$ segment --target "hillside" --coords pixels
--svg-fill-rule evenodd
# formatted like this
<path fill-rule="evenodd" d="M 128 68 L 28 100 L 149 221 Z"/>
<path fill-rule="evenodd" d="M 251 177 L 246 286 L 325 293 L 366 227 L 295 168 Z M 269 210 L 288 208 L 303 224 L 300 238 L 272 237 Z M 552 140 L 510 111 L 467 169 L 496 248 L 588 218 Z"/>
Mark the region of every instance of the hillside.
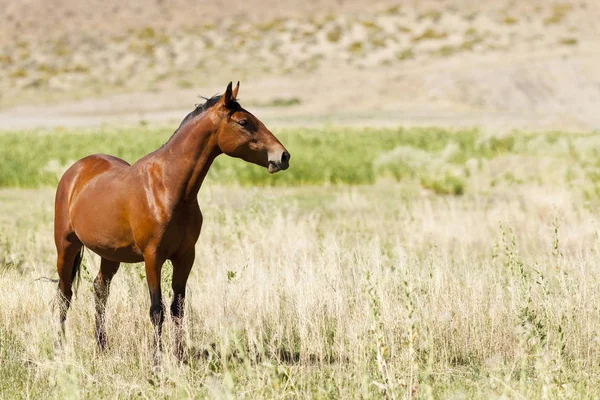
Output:
<path fill-rule="evenodd" d="M 547 2 L 543 6 L 533 1 L 513 2 L 431 1 L 396 4 L 388 1 L 370 2 L 367 10 L 359 1 L 314 0 L 300 4 L 260 0 L 245 2 L 133 1 L 123 5 L 116 1 L 86 3 L 70 1 L 46 2 L 35 0 L 20 2 L 10 0 L 0 20 L 0 63 L 4 72 L 0 77 L 0 122 L 10 127 L 37 124 L 87 124 L 102 121 L 176 119 L 192 106 L 197 94 L 215 94 L 229 79 L 243 81 L 242 97 L 274 121 L 342 122 L 376 124 L 401 123 L 535 128 L 594 129 L 600 125 L 600 72 L 597 67 L 600 57 L 597 22 L 600 6 L 594 1 Z"/>

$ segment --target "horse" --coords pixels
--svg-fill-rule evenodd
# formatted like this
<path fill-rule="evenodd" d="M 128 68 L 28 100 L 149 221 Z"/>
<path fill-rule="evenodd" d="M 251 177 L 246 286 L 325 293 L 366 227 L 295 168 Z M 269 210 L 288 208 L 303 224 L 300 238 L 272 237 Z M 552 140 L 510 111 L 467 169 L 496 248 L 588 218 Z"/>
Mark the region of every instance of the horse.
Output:
<path fill-rule="evenodd" d="M 100 269 L 93 283 L 96 313 L 96 343 L 102 351 L 106 348 L 105 311 L 111 281 L 122 263 L 144 262 L 151 304 L 150 316 L 154 332 L 154 363 L 157 364 L 162 350 L 161 334 L 165 311 L 161 295 L 161 269 L 164 262 L 169 259 L 173 265 L 172 284 L 173 298 L 169 309 L 175 326 L 175 354 L 181 360 L 183 356 L 182 329 L 186 285 L 195 257 L 195 245 L 200 235 L 203 219 L 196 195 L 217 155 L 223 154 L 265 167 L 271 174 L 289 168 L 290 153 L 259 119 L 242 107 L 237 100 L 239 81 L 233 90 L 231 81 L 224 94 L 214 96 L 188 114 L 175 132 L 163 146 L 132 164 L 113 156 L 101 154 L 90 155 L 75 162 L 64 174 L 58 184 L 55 200 L 54 234 L 57 256 L 60 338 L 65 339 L 65 323 L 73 292 L 73 283 L 79 275 L 84 246 L 101 257 Z"/>

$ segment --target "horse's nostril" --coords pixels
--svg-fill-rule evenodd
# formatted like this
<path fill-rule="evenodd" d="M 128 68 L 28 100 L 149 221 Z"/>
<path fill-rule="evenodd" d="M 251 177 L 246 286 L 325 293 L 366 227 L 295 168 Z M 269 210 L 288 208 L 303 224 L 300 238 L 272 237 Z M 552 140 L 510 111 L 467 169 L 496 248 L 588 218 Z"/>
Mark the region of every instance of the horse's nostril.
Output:
<path fill-rule="evenodd" d="M 284 164 L 288 162 L 290 158 L 290 154 L 286 151 L 285 150 L 282 154 L 282 158 L 281 160 Z"/>

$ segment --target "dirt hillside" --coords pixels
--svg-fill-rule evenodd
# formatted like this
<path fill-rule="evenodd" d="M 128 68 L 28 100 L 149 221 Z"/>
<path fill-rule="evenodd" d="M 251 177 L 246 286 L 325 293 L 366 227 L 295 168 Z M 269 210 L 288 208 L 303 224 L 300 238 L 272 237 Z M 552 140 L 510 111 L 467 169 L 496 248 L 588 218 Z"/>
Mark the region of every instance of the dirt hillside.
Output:
<path fill-rule="evenodd" d="M 590 130 L 600 127 L 600 69 L 600 4 L 596 1 L 431 1 L 416 2 L 321 0 L 286 2 L 272 0 L 226 1 L 77 1 L 5 0 L 0 22 L 0 124 L 6 128 L 45 125 L 85 125 L 107 122 L 163 121 L 180 119 L 196 100 L 198 94 L 210 95 L 220 91 L 228 80 L 242 80 L 242 103 L 273 123 L 287 124 L 306 123 L 473 125 L 502 128 Z"/>

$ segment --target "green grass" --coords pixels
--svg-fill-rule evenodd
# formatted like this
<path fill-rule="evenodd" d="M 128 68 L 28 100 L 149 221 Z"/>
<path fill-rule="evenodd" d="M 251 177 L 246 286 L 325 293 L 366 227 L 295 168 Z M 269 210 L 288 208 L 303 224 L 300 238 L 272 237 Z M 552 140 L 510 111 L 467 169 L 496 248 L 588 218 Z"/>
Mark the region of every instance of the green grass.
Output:
<path fill-rule="evenodd" d="M 338 183 L 353 184 L 364 184 L 373 183 L 377 177 L 372 164 L 378 156 L 399 146 L 410 146 L 428 151 L 439 151 L 452 141 L 466 152 L 462 158 L 473 152 L 473 147 L 478 134 L 474 131 L 463 132 L 459 135 L 439 129 L 346 129 L 327 128 L 323 129 L 284 129 L 275 133 L 292 155 L 291 168 L 284 173 L 271 176 L 263 168 L 221 155 L 210 170 L 209 179 L 221 183 L 234 183 L 258 185 L 282 185 Z M 56 171 L 89 154 L 101 153 L 115 155 L 131 163 L 161 146 L 171 136 L 168 129 L 155 129 L 141 126 L 130 129 L 115 129 L 103 128 L 87 133 L 78 134 L 74 131 L 64 130 L 18 132 L 0 134 L 0 187 L 35 187 L 56 184 L 58 179 Z"/>
<path fill-rule="evenodd" d="M 222 155 L 214 162 L 207 179 L 208 183 L 271 186 L 350 184 L 359 185 L 372 184 L 381 179 L 418 182 L 422 187 L 444 194 L 461 194 L 467 191 L 468 160 L 491 160 L 504 154 L 530 156 L 532 145 L 536 150 L 547 148 L 550 155 L 559 152 L 558 156 L 567 161 L 574 156 L 556 147 L 558 141 L 563 147 L 587 140 L 595 140 L 596 134 L 532 134 L 516 132 L 502 136 L 487 136 L 476 130 L 448 130 L 437 128 L 341 128 L 327 127 L 306 129 L 298 128 L 276 130 L 275 134 L 292 154 L 290 170 L 274 175 L 268 174 L 264 168 Z M 170 130 L 140 125 L 132 128 L 100 128 L 81 133 L 71 130 L 58 129 L 45 131 L 6 132 L 0 135 L 0 187 L 20 187 L 29 188 L 47 186 L 54 187 L 63 171 L 76 160 L 91 154 L 101 153 L 114 155 L 132 163 L 165 143 L 170 135 Z M 573 166 L 585 171 L 588 177 L 594 176 L 589 147 L 580 148 Z"/>

